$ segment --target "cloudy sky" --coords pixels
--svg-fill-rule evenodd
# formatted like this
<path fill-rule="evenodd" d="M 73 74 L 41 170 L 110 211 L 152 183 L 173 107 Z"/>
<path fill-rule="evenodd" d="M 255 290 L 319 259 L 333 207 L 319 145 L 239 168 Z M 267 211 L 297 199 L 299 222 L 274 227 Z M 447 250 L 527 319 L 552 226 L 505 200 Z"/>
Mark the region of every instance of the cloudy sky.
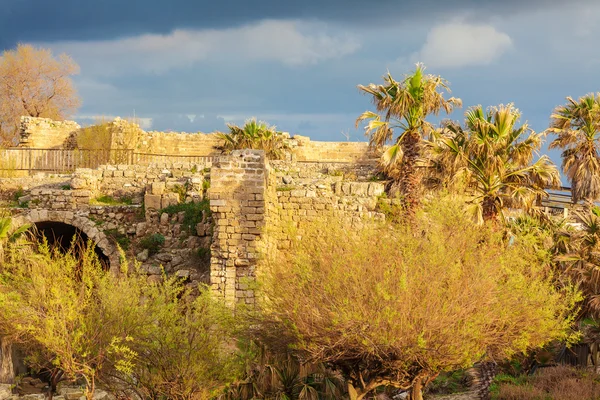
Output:
<path fill-rule="evenodd" d="M 379 82 L 387 69 L 398 79 L 413 69 L 416 61 L 424 62 L 428 72 L 444 76 L 451 83 L 452 95 L 462 98 L 465 106 L 514 102 L 535 130 L 546 129 L 552 109 L 569 96 L 577 97 L 600 89 L 600 52 L 597 45 L 600 32 L 600 0 L 243 0 L 101 0 L 0 0 L 0 48 L 10 49 L 20 42 L 34 44 L 69 54 L 82 68 L 75 80 L 83 102 L 76 119 L 84 122 L 99 116 L 136 116 L 143 119 L 145 128 L 191 132 L 225 130 L 224 121 L 241 123 L 252 115 L 276 125 L 279 129 L 321 140 L 364 140 L 363 132 L 354 128 L 355 117 L 370 107 L 369 98 L 360 94 L 355 85 Z M 452 119 L 461 119 L 464 109 L 454 113 Z"/>

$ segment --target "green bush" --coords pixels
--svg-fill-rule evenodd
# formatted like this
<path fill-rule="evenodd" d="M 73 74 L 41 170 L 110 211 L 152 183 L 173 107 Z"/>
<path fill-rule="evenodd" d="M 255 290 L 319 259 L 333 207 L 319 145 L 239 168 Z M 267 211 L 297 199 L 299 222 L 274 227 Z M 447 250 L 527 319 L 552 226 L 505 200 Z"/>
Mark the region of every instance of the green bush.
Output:
<path fill-rule="evenodd" d="M 131 239 L 125 234 L 119 233 L 117 229 L 108 229 L 103 231 L 106 235 L 106 236 L 110 238 L 124 250 L 128 250 L 131 242 Z M 98 224 L 99 226 L 98 221 L 94 221 L 97 226 Z"/>
<path fill-rule="evenodd" d="M 165 237 L 159 233 L 151 234 L 145 236 L 141 239 L 139 243 L 140 247 L 149 251 L 149 255 L 156 254 L 165 243 Z"/>
<path fill-rule="evenodd" d="M 0 269 L 0 334 L 19 341 L 26 356 L 26 362 L 34 371 L 47 368 L 63 372 L 65 380 L 85 380 L 87 399 L 92 399 L 94 388 L 104 386 L 120 398 L 164 399 L 180 400 L 213 398 L 238 376 L 240 365 L 235 356 L 232 334 L 234 325 L 231 311 L 212 297 L 209 290 L 203 287 L 198 297 L 192 297 L 190 291 L 177 278 L 168 278 L 157 284 L 147 284 L 147 278 L 123 261 L 120 275 L 103 270 L 91 246 L 81 255 L 71 249 L 65 254 L 49 250 L 47 245 L 31 246 L 23 242 L 9 248 Z M 51 383 L 55 390 L 57 382 Z"/>
<path fill-rule="evenodd" d="M 196 225 L 206 218 L 210 217 L 210 204 L 208 199 L 204 199 L 199 202 L 181 203 L 169 206 L 160 210 L 159 213 L 166 213 L 170 215 L 176 214 L 180 212 L 184 212 L 183 225 L 185 229 L 187 229 L 190 234 L 194 234 L 196 227 Z"/>

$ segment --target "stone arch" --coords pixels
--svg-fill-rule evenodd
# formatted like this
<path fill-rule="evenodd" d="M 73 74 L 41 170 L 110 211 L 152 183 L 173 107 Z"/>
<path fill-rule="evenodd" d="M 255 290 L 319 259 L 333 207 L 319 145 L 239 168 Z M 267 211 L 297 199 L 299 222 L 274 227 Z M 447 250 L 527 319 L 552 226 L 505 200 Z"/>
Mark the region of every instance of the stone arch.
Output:
<path fill-rule="evenodd" d="M 71 211 L 60 211 L 40 209 L 35 209 L 27 213 L 14 218 L 14 221 L 18 227 L 25 224 L 32 224 L 44 222 L 55 222 L 70 225 L 78 229 L 86 235 L 89 239 L 93 241 L 103 254 L 108 258 L 111 272 L 119 272 L 120 256 L 117 248 L 111 242 L 103 232 L 97 228 L 96 224 L 84 215 L 79 215 L 75 212 Z"/>

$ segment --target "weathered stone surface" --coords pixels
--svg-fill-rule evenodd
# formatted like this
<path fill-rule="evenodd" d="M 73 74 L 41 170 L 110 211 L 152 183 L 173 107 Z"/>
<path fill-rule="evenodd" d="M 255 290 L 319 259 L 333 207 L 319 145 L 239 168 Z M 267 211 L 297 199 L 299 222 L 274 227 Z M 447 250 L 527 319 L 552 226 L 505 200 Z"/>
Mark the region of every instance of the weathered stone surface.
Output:
<path fill-rule="evenodd" d="M 7 400 L 11 398 L 12 396 L 12 385 L 8 384 L 0 384 L 0 400 Z"/>
<path fill-rule="evenodd" d="M 157 195 L 147 194 L 144 197 L 144 202 L 146 209 L 152 209 L 157 210 L 161 209 L 161 195 Z"/>
<path fill-rule="evenodd" d="M 149 251 L 148 249 L 144 249 L 136 255 L 137 260 L 141 262 L 144 262 L 148 260 L 149 256 Z"/>

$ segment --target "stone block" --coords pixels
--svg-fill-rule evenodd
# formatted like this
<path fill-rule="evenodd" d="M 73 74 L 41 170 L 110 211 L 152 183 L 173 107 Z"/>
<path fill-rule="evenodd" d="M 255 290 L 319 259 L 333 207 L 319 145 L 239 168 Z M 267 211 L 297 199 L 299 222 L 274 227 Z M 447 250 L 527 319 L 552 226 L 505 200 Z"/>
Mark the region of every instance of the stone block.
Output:
<path fill-rule="evenodd" d="M 151 209 L 157 210 L 161 208 L 161 201 L 162 195 L 146 194 L 144 197 L 144 202 L 146 210 Z"/>
<path fill-rule="evenodd" d="M 153 182 L 151 185 L 151 194 L 156 195 L 162 195 L 165 191 L 166 186 L 165 182 Z"/>
<path fill-rule="evenodd" d="M 179 203 L 179 195 L 176 193 L 167 193 L 162 195 L 161 204 L 162 208 L 165 208 L 171 205 L 175 205 Z"/>

